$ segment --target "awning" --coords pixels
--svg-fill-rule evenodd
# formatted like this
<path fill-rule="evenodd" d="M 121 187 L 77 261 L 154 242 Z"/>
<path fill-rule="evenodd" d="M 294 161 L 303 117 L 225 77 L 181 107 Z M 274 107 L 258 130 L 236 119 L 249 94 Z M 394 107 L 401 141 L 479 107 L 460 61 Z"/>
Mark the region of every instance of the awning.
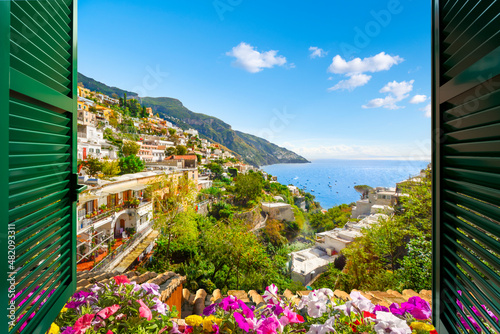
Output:
<path fill-rule="evenodd" d="M 138 191 L 147 188 L 147 185 L 140 184 L 136 184 L 134 185 L 125 185 L 109 187 L 111 189 L 103 189 L 102 194 L 103 195 L 108 195 L 117 194 L 126 191 L 131 190 Z"/>
<path fill-rule="evenodd" d="M 140 184 L 135 186 L 130 187 L 131 190 L 138 191 L 146 189 L 148 186 L 149 185 Z"/>
<path fill-rule="evenodd" d="M 79 202 L 82 203 L 95 200 L 96 199 L 98 199 L 102 197 L 102 194 L 101 196 L 92 194 L 85 194 L 80 196 L 79 197 Z"/>

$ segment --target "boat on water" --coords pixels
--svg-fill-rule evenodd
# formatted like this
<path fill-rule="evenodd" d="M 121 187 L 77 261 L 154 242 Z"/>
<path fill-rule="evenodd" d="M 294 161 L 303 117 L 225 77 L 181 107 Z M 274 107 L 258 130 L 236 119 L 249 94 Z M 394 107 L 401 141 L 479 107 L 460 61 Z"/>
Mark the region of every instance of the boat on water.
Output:
<path fill-rule="evenodd" d="M 311 189 L 311 192 L 315 192 L 314 189 Z"/>

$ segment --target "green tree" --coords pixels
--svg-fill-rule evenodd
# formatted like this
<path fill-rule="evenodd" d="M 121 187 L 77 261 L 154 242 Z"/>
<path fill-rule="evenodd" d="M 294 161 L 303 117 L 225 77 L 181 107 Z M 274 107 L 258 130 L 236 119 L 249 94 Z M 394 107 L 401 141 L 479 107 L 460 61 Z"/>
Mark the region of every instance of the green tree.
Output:
<path fill-rule="evenodd" d="M 241 174 L 236 178 L 235 185 L 235 191 L 236 199 L 240 201 L 245 205 L 247 205 L 249 201 L 256 201 L 258 197 L 262 194 L 263 186 L 263 180 L 260 174 L 254 173 L 248 173 L 246 174 Z"/>
<path fill-rule="evenodd" d="M 103 172 L 105 178 L 110 178 L 117 175 L 121 172 L 120 165 L 120 161 L 116 160 L 107 160 L 102 163 L 102 174 Z"/>
<path fill-rule="evenodd" d="M 176 155 L 177 151 L 177 149 L 176 148 L 172 146 L 173 147 L 167 147 L 165 151 L 166 156 L 169 156 Z"/>
<path fill-rule="evenodd" d="M 125 141 L 122 147 L 122 152 L 124 156 L 137 155 L 140 149 L 140 145 L 135 142 L 131 141 Z"/>
<path fill-rule="evenodd" d="M 142 109 L 140 115 L 141 118 L 148 118 L 148 114 L 149 115 L 147 111 L 146 110 L 146 106 L 142 106 Z"/>
<path fill-rule="evenodd" d="M 417 237 L 411 240 L 407 245 L 408 254 L 403 259 L 401 262 L 401 268 L 397 271 L 401 284 L 404 288 L 411 289 L 415 291 L 419 291 L 423 289 L 429 290 L 432 289 L 432 242 L 423 236 L 421 237 Z"/>
<path fill-rule="evenodd" d="M 124 93 L 123 103 L 123 107 L 126 108 L 127 108 L 127 103 L 128 105 L 127 100 L 127 95 L 128 94 Z"/>
<path fill-rule="evenodd" d="M 134 155 L 129 155 L 124 157 L 120 158 L 120 161 L 119 166 L 121 170 L 122 174 L 125 174 L 141 172 L 144 169 L 145 165 L 144 163 L 138 156 Z"/>
<path fill-rule="evenodd" d="M 168 131 L 170 135 L 170 136 L 174 136 L 176 134 L 176 130 L 173 128 L 169 128 Z"/>
<path fill-rule="evenodd" d="M 214 180 L 218 180 L 222 178 L 223 170 L 221 165 L 217 163 L 211 162 L 210 164 L 206 165 L 206 169 L 207 168 L 212 172 Z"/>
<path fill-rule="evenodd" d="M 186 146 L 180 145 L 178 145 L 176 149 L 176 154 L 179 155 L 185 155 L 187 153 L 187 149 Z"/>
<path fill-rule="evenodd" d="M 88 155 L 86 160 L 79 160 L 77 165 L 81 165 L 83 170 L 90 176 L 93 177 L 97 176 L 102 169 L 103 165 L 103 164 L 99 159 L 92 156 L 92 155 Z"/>

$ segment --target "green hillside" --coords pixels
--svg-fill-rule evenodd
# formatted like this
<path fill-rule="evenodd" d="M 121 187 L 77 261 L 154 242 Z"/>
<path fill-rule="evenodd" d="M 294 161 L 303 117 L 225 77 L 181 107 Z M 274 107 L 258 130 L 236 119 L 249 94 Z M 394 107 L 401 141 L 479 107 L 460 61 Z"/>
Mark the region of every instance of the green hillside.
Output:
<path fill-rule="evenodd" d="M 152 109 L 161 116 L 183 129 L 192 128 L 198 130 L 201 136 L 221 144 L 240 155 L 247 163 L 257 166 L 268 165 L 282 163 L 305 163 L 309 161 L 295 153 L 256 136 L 233 130 L 230 125 L 217 118 L 203 114 L 194 112 L 183 106 L 182 102 L 174 98 L 162 97 L 155 98 L 151 97 L 140 98 L 141 103 Z M 115 87 L 109 87 L 104 84 L 79 74 L 79 82 L 83 83 L 85 87 L 95 90 L 95 89 L 107 94 L 112 91 L 121 97 L 125 91 L 129 97 L 136 94 L 132 92 L 128 92 Z"/>

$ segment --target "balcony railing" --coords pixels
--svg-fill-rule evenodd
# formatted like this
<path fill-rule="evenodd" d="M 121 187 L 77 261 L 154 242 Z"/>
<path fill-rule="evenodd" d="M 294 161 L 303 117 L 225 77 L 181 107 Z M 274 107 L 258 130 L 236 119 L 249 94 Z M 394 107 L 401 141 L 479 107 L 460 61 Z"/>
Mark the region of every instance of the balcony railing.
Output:
<path fill-rule="evenodd" d="M 135 233 L 132 237 L 127 240 L 121 245 L 114 250 L 93 267 L 90 271 L 93 272 L 104 269 L 123 252 L 128 250 L 129 247 L 137 240 L 143 237 L 144 235 L 149 234 L 154 223 L 154 221 L 149 222 L 141 232 Z"/>

